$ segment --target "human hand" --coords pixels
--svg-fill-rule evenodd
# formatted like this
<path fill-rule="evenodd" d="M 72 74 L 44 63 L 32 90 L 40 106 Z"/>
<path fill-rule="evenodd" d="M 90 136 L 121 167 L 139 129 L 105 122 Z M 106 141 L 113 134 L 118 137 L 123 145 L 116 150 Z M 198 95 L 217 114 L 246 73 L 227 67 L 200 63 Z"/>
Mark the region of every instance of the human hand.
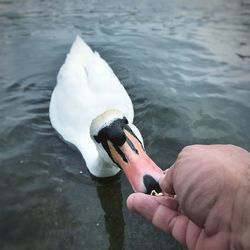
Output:
<path fill-rule="evenodd" d="M 154 196 L 138 193 L 130 195 L 127 201 L 127 206 L 131 210 L 141 214 L 151 221 L 154 225 L 171 234 L 176 239 L 191 250 L 199 250 L 250 249 L 250 153 L 243 149 L 232 145 L 195 145 L 187 147 L 182 150 L 173 166 L 167 170 L 160 181 L 160 185 L 163 191 L 164 196 Z M 176 195 L 171 197 L 169 194 Z"/>

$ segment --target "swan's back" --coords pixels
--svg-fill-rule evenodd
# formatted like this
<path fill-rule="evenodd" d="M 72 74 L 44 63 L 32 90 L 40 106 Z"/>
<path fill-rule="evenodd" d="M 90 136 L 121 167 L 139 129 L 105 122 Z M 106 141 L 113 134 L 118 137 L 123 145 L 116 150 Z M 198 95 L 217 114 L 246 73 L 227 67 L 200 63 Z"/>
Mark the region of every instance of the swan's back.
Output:
<path fill-rule="evenodd" d="M 50 118 L 52 125 L 62 136 L 66 140 L 74 144 L 81 152 L 85 159 L 90 152 L 95 155 L 97 154 L 95 146 L 90 137 L 89 132 L 91 122 L 99 115 L 109 109 L 117 109 L 123 112 L 126 116 L 128 120 L 132 123 L 134 114 L 132 103 L 127 93 L 107 63 L 101 58 L 97 52 L 93 52 L 89 46 L 78 36 L 77 36 L 66 59 L 59 72 L 57 78 L 57 84 L 52 94 L 50 105 Z"/>

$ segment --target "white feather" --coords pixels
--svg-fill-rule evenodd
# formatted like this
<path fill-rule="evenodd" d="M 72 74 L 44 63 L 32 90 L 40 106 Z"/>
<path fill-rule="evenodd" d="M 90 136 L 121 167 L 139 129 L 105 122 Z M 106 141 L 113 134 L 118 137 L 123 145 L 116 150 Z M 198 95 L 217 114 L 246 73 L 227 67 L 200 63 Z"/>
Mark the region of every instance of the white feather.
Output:
<path fill-rule="evenodd" d="M 132 103 L 126 91 L 107 63 L 101 58 L 97 52 L 93 52 L 89 46 L 78 36 L 77 36 L 66 59 L 59 72 L 57 78 L 57 83 L 51 97 L 50 108 L 50 118 L 52 125 L 62 136 L 65 140 L 75 145 L 80 151 L 90 172 L 97 177 L 105 177 L 114 175 L 119 172 L 119 168 L 106 163 L 99 157 L 98 152 L 94 143 L 90 137 L 90 126 L 92 121 L 98 116 L 104 112 L 111 109 L 116 109 L 123 113 L 132 125 L 134 114 Z"/>

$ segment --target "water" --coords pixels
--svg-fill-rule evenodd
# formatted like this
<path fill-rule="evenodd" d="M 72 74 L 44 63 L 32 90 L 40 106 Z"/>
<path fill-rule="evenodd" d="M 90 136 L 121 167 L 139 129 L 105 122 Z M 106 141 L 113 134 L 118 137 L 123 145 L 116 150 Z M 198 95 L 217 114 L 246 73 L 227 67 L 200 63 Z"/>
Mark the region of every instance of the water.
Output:
<path fill-rule="evenodd" d="M 77 32 L 106 59 L 126 88 L 133 101 L 135 110 L 135 123 L 142 132 L 148 153 L 163 169 L 171 165 L 183 146 L 195 143 L 232 143 L 250 149 L 250 2 L 246 0 L 215 0 L 207 2 L 195 0 L 189 1 L 106 1 L 91 0 L 57 1 L 9 0 L 0 2 L 0 179 L 0 249 L 168 249 L 183 249 L 172 237 L 155 228 L 143 218 L 129 212 L 126 207 L 126 199 L 132 191 L 123 174 L 103 184 L 90 178 L 79 152 L 65 144 L 51 127 L 48 115 L 50 96 L 56 82 L 56 75 Z"/>

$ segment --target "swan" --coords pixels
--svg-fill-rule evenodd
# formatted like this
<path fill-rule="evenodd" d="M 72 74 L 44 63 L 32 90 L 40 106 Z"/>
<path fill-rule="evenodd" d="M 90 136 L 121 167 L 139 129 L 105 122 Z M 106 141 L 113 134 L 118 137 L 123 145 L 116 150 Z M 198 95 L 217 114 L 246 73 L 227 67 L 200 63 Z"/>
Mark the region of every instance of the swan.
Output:
<path fill-rule="evenodd" d="M 71 47 L 70 51 L 67 55 L 64 63 L 59 70 L 57 77 L 57 83 L 52 93 L 50 102 L 49 113 L 51 123 L 54 129 L 62 136 L 64 140 L 71 143 L 77 147 L 85 161 L 87 167 L 90 173 L 97 177 L 108 177 L 116 175 L 121 169 L 124 171 L 132 187 L 135 192 L 151 193 L 152 189 L 160 193 L 159 181 L 162 171 L 145 152 L 142 136 L 137 127 L 133 124 L 134 112 L 132 102 L 125 89 L 105 60 L 102 59 L 98 52 L 94 51 L 84 42 L 80 36 L 77 36 Z"/>

